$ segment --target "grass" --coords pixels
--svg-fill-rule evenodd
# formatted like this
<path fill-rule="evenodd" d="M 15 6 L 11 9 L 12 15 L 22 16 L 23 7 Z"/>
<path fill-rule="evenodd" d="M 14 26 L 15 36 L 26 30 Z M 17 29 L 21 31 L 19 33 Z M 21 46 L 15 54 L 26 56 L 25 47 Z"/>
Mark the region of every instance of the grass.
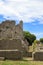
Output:
<path fill-rule="evenodd" d="M 29 58 L 28 58 L 24 60 L 19 60 L 21 61 L 17 60 L 16 61 L 12 60 L 0 61 L 0 65 L 43 65 L 43 61 L 35 61 L 29 60 Z"/>

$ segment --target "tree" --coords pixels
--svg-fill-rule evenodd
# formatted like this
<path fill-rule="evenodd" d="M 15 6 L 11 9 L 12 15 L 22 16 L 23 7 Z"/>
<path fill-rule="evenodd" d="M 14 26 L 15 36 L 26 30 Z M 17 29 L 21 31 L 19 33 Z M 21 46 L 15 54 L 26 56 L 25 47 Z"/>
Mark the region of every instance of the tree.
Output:
<path fill-rule="evenodd" d="M 35 49 L 38 43 L 39 45 L 40 41 L 38 40 L 34 40 L 33 45 L 32 43 L 33 51 L 35 51 Z"/>
<path fill-rule="evenodd" d="M 24 38 L 27 39 L 28 43 L 29 41 L 29 45 L 33 45 L 32 44 L 36 38 L 36 36 L 35 35 L 30 33 L 31 32 L 25 31 L 24 32 Z"/>
<path fill-rule="evenodd" d="M 43 43 L 43 38 L 40 38 L 40 42 Z"/>

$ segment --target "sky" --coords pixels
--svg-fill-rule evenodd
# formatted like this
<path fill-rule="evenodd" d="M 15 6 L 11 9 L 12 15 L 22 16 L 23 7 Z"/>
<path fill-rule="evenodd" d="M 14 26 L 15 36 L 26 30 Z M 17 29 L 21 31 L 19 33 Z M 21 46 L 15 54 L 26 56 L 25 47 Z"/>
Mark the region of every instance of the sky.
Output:
<path fill-rule="evenodd" d="M 0 23 L 4 20 L 16 20 L 17 24 L 20 20 L 23 20 L 23 29 L 27 31 L 31 32 L 31 33 L 36 35 L 37 39 L 43 38 L 43 0 L 0 0 Z"/>

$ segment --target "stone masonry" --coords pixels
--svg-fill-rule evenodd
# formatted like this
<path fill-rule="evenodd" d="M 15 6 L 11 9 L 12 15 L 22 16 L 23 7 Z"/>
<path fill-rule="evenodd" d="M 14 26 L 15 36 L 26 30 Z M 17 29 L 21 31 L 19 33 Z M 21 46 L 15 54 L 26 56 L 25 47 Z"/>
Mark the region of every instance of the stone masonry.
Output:
<path fill-rule="evenodd" d="M 28 50 L 28 44 L 26 40 L 24 40 L 23 31 L 23 22 L 21 20 L 20 23 L 16 25 L 16 22 L 13 20 L 7 20 L 3 22 L 0 24 L 0 57 L 3 57 L 9 59 L 21 59 L 24 55 L 24 51 L 26 53 Z M 27 44 L 26 45 L 26 43 L 27 43 Z"/>
<path fill-rule="evenodd" d="M 23 27 L 23 22 L 21 20 L 20 22 L 17 26 L 15 23 L 15 21 L 11 21 L 7 20 L 3 22 L 0 24 L 0 39 L 9 39 L 7 38 L 11 39 L 10 38 L 16 39 L 14 38 L 23 38 L 23 30 L 22 25 Z"/>
<path fill-rule="evenodd" d="M 38 44 L 37 45 L 34 52 L 32 53 L 33 59 L 33 60 L 37 60 L 40 61 L 38 60 L 43 61 L 43 45 L 40 43 Z"/>

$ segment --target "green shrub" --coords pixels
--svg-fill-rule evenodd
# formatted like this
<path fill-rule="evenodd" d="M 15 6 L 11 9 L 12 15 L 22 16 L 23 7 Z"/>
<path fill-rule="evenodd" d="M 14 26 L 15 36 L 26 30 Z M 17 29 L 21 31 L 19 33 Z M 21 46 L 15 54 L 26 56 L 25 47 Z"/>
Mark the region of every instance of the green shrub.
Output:
<path fill-rule="evenodd" d="M 43 43 L 43 38 L 40 38 L 40 42 Z"/>
<path fill-rule="evenodd" d="M 38 44 L 41 42 L 39 40 L 35 40 L 32 46 L 33 48 L 33 52 L 34 52 L 37 45 Z"/>

